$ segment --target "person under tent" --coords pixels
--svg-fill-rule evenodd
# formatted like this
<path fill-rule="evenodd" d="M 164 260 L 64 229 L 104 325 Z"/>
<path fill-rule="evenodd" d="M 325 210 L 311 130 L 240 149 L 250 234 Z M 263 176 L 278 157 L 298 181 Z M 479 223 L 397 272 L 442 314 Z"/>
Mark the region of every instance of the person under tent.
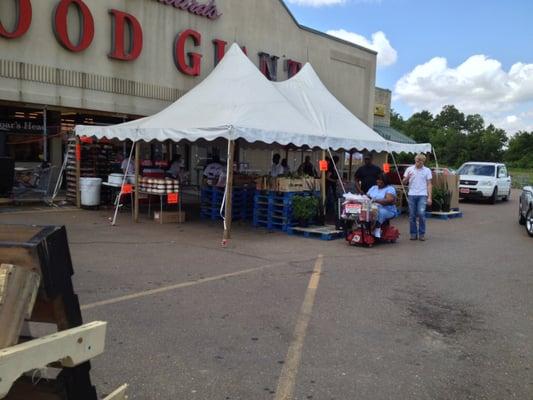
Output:
<path fill-rule="evenodd" d="M 315 178 L 318 177 L 317 171 L 316 170 L 312 162 L 311 163 L 311 158 L 310 156 L 306 156 L 304 162 L 299 166 L 298 171 L 299 174 L 307 175 L 307 176 Z"/>
<path fill-rule="evenodd" d="M 277 177 L 281 175 L 283 175 L 283 168 L 281 164 L 280 163 L 281 158 L 279 154 L 275 153 L 272 159 L 272 162 L 270 174 L 273 177 Z"/>
<path fill-rule="evenodd" d="M 281 160 L 281 167 L 283 168 L 283 172 L 282 175 L 289 175 L 291 171 L 290 172 L 290 167 L 288 166 L 288 162 L 285 158 Z"/>
<path fill-rule="evenodd" d="M 205 168 L 203 174 L 204 178 L 209 182 L 206 183 L 213 182 L 210 184 L 216 184 L 223 173 L 225 173 L 225 166 L 222 164 L 218 155 L 214 154 L 212 157 L 211 161 Z"/>
<path fill-rule="evenodd" d="M 382 169 L 373 164 L 373 158 L 371 153 L 365 153 L 363 159 L 365 164 L 358 168 L 355 174 L 355 184 L 356 192 L 360 194 L 367 193 L 370 188 L 376 185 L 377 179 L 382 173 Z"/>

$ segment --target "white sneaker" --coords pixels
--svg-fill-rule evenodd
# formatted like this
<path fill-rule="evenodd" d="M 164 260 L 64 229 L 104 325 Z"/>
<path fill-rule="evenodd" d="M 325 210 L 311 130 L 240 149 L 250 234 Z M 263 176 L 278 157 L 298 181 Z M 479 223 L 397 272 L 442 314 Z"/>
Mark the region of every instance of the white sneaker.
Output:
<path fill-rule="evenodd" d="M 373 236 L 377 238 L 380 238 L 381 236 L 381 229 L 379 228 L 375 228 L 374 233 L 373 231 Z"/>

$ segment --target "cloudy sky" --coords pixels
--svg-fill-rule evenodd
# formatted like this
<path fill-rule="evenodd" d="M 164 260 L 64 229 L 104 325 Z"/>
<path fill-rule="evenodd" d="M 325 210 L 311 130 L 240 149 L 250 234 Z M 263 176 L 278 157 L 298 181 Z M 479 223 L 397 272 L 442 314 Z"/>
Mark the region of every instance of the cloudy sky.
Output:
<path fill-rule="evenodd" d="M 454 104 L 466 113 L 479 113 L 489 122 L 507 130 L 510 135 L 520 129 L 533 131 L 533 0 L 465 0 L 286 0 L 287 5 L 301 24 L 338 36 L 378 51 L 377 85 L 393 90 L 393 108 L 406 117 L 424 108 L 437 113 L 445 104 Z"/>

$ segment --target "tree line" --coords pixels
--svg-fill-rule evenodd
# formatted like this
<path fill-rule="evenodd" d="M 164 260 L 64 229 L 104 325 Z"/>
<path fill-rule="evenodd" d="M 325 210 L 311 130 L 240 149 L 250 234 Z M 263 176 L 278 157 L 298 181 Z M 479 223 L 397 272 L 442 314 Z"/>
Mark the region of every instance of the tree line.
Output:
<path fill-rule="evenodd" d="M 407 135 L 419 143 L 431 143 L 434 147 L 440 164 L 456 167 L 467 161 L 477 161 L 506 162 L 510 167 L 533 169 L 533 132 L 520 131 L 510 138 L 505 130 L 496 127 L 492 124 L 486 125 L 484 120 L 479 114 L 467 115 L 460 111 L 453 105 L 448 105 L 443 107 L 440 113 L 434 115 L 428 111 L 417 112 L 409 118 L 405 119 L 393 110 L 391 114 L 391 126 Z"/>

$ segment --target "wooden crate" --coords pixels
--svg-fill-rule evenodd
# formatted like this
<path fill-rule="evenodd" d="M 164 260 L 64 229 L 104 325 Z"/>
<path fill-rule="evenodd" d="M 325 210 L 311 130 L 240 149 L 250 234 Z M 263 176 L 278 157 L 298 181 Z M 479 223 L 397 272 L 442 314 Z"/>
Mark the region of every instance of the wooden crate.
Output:
<path fill-rule="evenodd" d="M 78 297 L 74 291 L 72 281 L 73 270 L 67 236 L 65 227 L 53 226 L 0 225 L 0 264 L 10 264 L 18 267 L 35 271 L 39 274 L 41 283 L 29 321 L 56 324 L 58 331 L 66 330 L 77 327 L 83 324 Z M 19 392 L 19 386 L 15 385 L 7 396 L 7 400 L 19 398 L 85 400 L 97 400 L 96 390 L 92 384 L 89 373 L 91 368 L 90 362 L 86 362 L 75 367 L 61 369 L 61 381 L 56 381 L 58 386 L 56 393 L 62 393 L 61 397 L 55 394 L 48 397 L 35 385 L 34 390 L 44 394 L 28 397 L 25 392 Z"/>
<path fill-rule="evenodd" d="M 168 211 L 159 212 L 161 211 L 155 211 L 154 214 L 154 221 L 161 224 L 174 223 L 184 223 L 185 221 L 186 216 L 184 211 L 179 212 L 177 211 L 174 212 Z"/>
<path fill-rule="evenodd" d="M 8 347 L 17 344 L 24 320 L 31 317 L 40 282 L 40 275 L 35 269 L 19 267 L 9 264 L 0 264 L 0 325 L 2 328 L 0 331 L 0 349 Z"/>

